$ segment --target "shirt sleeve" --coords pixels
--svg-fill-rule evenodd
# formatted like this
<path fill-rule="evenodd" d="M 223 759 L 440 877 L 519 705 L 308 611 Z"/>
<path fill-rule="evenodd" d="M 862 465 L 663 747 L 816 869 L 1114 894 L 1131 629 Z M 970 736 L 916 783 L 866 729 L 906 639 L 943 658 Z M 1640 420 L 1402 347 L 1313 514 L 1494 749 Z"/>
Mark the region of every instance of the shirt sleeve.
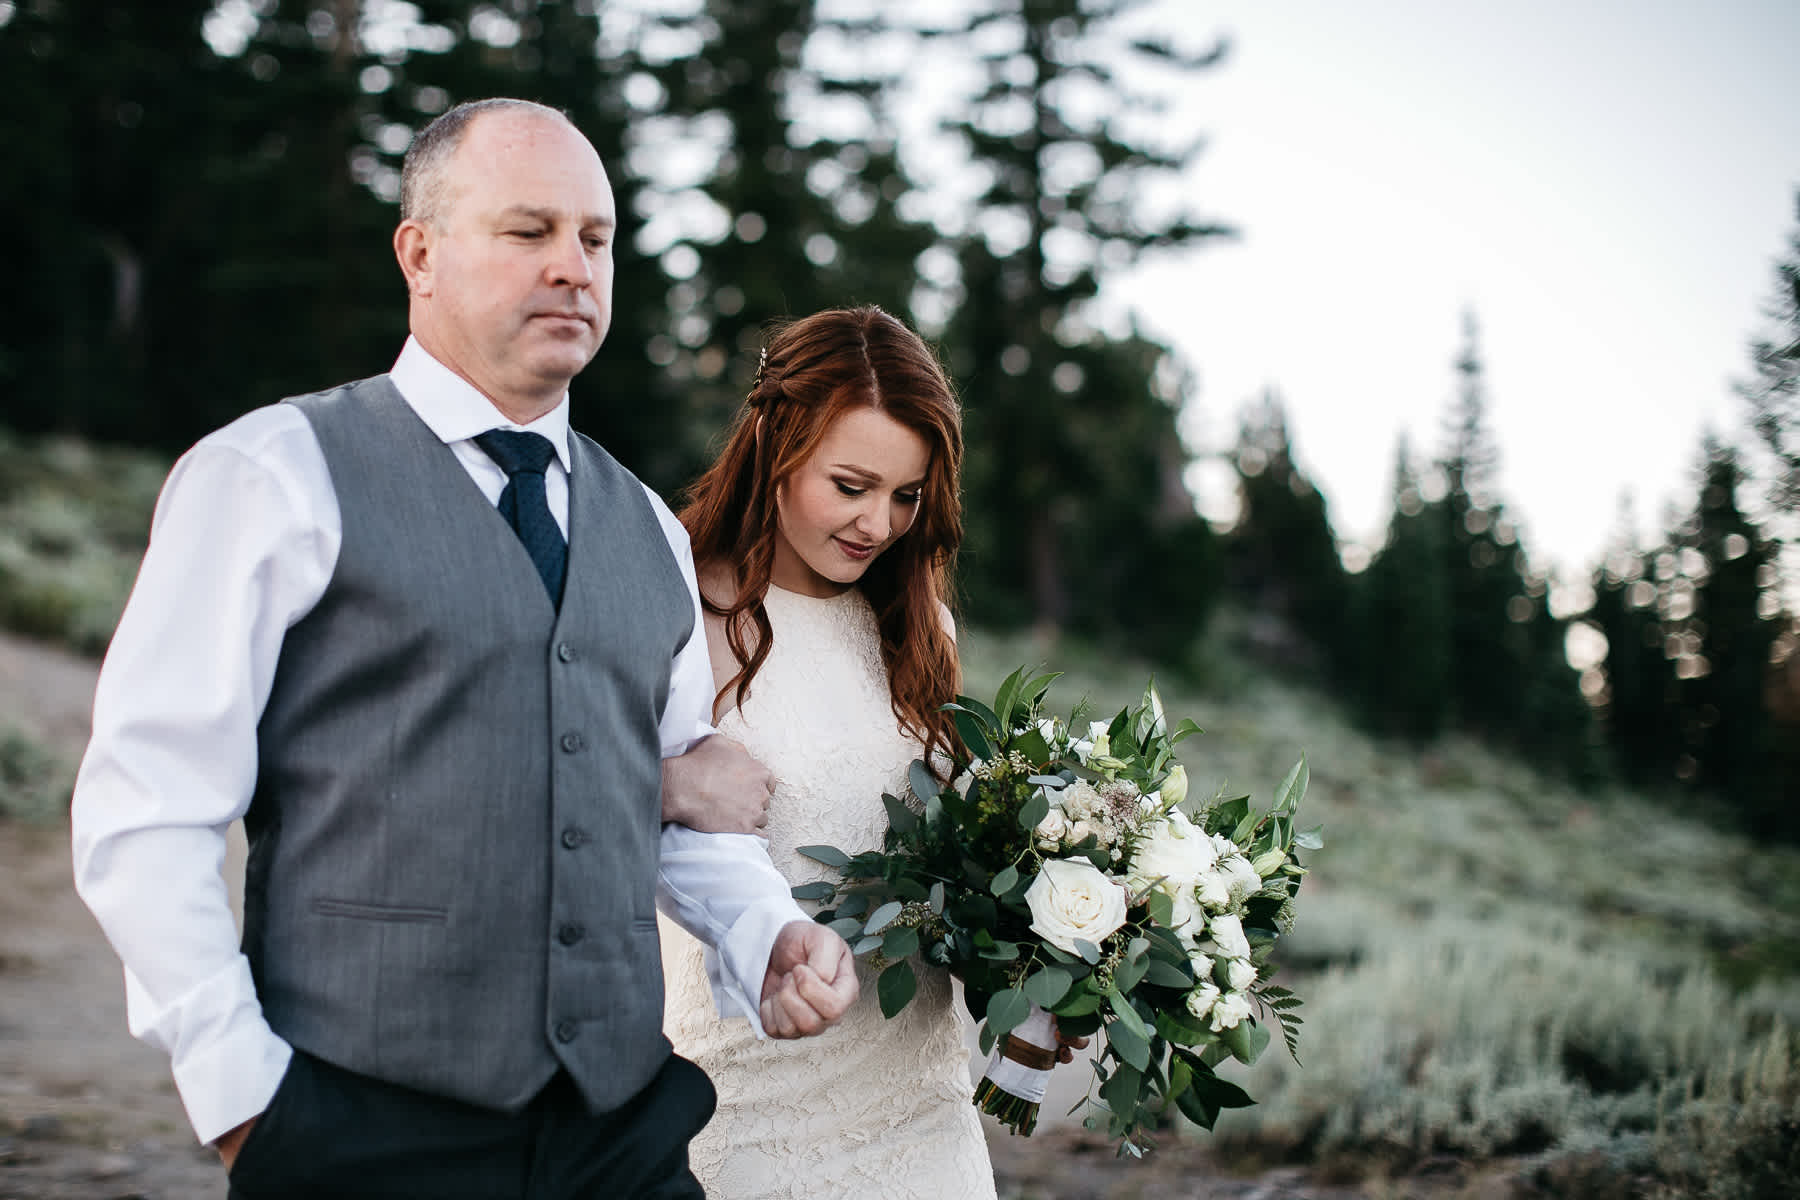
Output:
<path fill-rule="evenodd" d="M 209 1142 L 266 1108 L 287 1068 L 292 1050 L 267 1026 L 242 952 L 222 871 L 228 827 L 247 810 L 258 770 L 256 730 L 286 630 L 318 602 L 335 563 L 341 527 L 327 469 L 305 417 L 289 405 L 253 412 L 198 444 L 174 466 L 159 499 L 137 580 L 103 664 L 96 691 L 92 737 L 78 774 L 70 811 L 75 884 L 125 966 L 128 1027 L 135 1036 L 169 1054 L 177 1089 L 200 1141 Z"/>
<path fill-rule="evenodd" d="M 786 923 L 810 919 L 793 899 L 788 881 L 772 866 L 764 839 L 753 835 L 702 833 L 674 823 L 663 826 L 657 896 L 661 910 L 707 946 L 706 965 L 720 1016 L 747 1018 L 758 1036 L 764 1036 L 758 1013 L 762 984 L 777 933 Z M 689 590 L 694 610 L 694 631 L 673 662 L 669 697 L 661 727 L 663 757 L 675 757 L 714 732 L 710 719 L 714 689 L 695 568 L 686 532 L 653 491 L 651 498 Z"/>

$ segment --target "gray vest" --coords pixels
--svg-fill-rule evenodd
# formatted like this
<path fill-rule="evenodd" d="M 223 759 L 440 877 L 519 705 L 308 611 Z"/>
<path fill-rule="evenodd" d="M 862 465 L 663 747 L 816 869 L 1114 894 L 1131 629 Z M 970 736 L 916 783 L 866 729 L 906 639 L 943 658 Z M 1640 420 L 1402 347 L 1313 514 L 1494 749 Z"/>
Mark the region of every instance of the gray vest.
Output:
<path fill-rule="evenodd" d="M 588 438 L 572 436 L 568 577 L 559 615 L 516 534 L 384 376 L 292 400 L 311 422 L 332 479 L 345 533 L 333 576 L 319 604 L 287 633 L 259 731 L 259 780 L 249 813 L 245 945 L 269 1025 L 295 1046 L 356 1072 L 492 1108 L 520 1108 L 564 1065 L 597 1111 L 616 1107 L 645 1085 L 667 1057 L 654 898 L 660 827 L 660 722 L 673 658 L 693 632 L 692 599 L 641 484 Z"/>

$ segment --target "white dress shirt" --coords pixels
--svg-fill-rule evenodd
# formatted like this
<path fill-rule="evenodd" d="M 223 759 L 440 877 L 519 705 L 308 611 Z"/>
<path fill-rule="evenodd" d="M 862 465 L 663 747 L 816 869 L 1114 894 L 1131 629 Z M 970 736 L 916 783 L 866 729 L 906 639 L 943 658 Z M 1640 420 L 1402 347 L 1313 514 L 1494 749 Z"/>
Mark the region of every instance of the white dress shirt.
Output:
<path fill-rule="evenodd" d="M 76 886 L 124 963 L 129 1027 L 134 1035 L 170 1054 L 176 1086 L 200 1141 L 209 1142 L 268 1107 L 292 1051 L 266 1024 L 239 941 L 222 873 L 228 828 L 249 806 L 257 775 L 257 731 L 286 631 L 315 607 L 332 578 L 343 532 L 326 462 L 306 417 L 293 405 L 277 404 L 251 412 L 201 440 L 175 464 L 156 505 L 148 551 L 99 675 L 91 741 L 78 774 L 71 815 Z M 806 919 L 756 836 L 702 834 L 668 824 L 660 840 L 659 905 L 716 951 L 715 994 L 722 1014 L 746 1016 L 757 1030 L 760 989 L 775 935 L 786 922 Z M 568 399 L 529 426 L 511 425 L 483 395 L 409 339 L 389 376 L 401 394 L 495 504 L 507 476 L 471 439 L 492 428 L 526 429 L 549 438 L 556 452 L 546 476 L 547 504 L 567 536 L 569 449 Z M 694 599 L 694 634 L 673 662 L 670 695 L 660 726 L 663 756 L 678 755 L 708 733 L 713 687 L 692 557 L 685 532 L 660 498 L 645 489 Z"/>

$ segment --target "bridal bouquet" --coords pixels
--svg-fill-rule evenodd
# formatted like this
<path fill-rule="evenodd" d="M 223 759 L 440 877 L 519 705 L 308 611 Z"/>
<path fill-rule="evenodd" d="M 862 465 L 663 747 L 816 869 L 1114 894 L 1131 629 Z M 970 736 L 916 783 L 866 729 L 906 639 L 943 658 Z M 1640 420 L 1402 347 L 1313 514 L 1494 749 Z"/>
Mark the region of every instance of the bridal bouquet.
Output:
<path fill-rule="evenodd" d="M 1253 1063 L 1278 1025 L 1290 1055 L 1296 1051 L 1299 998 L 1270 982 L 1269 956 L 1280 934 L 1291 928 L 1294 898 L 1305 872 L 1297 852 L 1322 846 L 1318 829 L 1298 830 L 1294 819 L 1308 779 L 1304 758 L 1287 774 L 1268 812 L 1253 810 L 1246 796 L 1189 805 L 1187 771 L 1174 757 L 1177 744 L 1200 729 L 1187 719 L 1170 728 L 1153 683 L 1137 703 L 1105 722 L 1047 716 L 1043 700 L 1056 674 L 1029 676 L 1021 669 L 1004 680 L 992 707 L 964 696 L 950 707 L 969 757 L 946 786 L 919 760 L 909 771 L 913 802 L 884 794 L 890 824 L 881 849 L 851 854 L 832 846 L 801 846 L 800 853 L 837 869 L 841 880 L 797 886 L 793 894 L 825 905 L 816 916 L 880 966 L 876 994 L 886 1017 L 900 1012 L 915 995 L 914 955 L 959 977 L 990 1063 L 973 1100 L 1015 1132 L 1030 1135 L 1056 1053 L 1057 1037 L 1101 1034 L 1084 1124 L 1121 1140 L 1121 1152 L 1143 1153 L 1145 1128 L 1171 1105 L 1209 1130 L 1222 1109 L 1253 1104 L 1246 1092 L 1214 1072 L 1227 1058 Z"/>

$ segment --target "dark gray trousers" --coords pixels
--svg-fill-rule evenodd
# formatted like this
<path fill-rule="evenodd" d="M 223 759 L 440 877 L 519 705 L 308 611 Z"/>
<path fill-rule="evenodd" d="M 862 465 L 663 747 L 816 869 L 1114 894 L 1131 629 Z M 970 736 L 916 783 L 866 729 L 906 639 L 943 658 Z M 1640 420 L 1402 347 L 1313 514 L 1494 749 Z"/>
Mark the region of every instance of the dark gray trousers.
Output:
<path fill-rule="evenodd" d="M 614 1200 L 691 1200 L 704 1195 L 688 1168 L 687 1143 L 712 1116 L 717 1096 L 702 1070 L 673 1054 L 652 1081 L 632 1099 L 610 1113 L 590 1114 L 573 1082 L 562 1072 L 522 1111 L 508 1114 L 422 1093 L 358 1075 L 298 1051 L 271 1104 L 248 1136 L 230 1174 L 229 1200 Z"/>

